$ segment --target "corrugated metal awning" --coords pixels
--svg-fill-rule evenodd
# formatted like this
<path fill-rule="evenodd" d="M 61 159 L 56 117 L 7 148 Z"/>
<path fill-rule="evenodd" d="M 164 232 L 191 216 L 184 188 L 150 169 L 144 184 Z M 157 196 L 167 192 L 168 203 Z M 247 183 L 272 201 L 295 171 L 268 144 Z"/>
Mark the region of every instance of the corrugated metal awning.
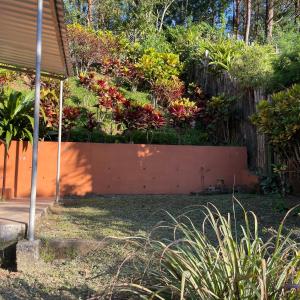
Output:
<path fill-rule="evenodd" d="M 36 38 L 37 0 L 0 0 L 0 63 L 22 69 L 35 71 Z M 62 0 L 44 0 L 43 18 L 42 59 L 41 70 L 43 74 L 47 74 L 65 77 L 69 77 L 72 73 L 66 36 L 66 30 L 64 22 L 64 13 Z"/>

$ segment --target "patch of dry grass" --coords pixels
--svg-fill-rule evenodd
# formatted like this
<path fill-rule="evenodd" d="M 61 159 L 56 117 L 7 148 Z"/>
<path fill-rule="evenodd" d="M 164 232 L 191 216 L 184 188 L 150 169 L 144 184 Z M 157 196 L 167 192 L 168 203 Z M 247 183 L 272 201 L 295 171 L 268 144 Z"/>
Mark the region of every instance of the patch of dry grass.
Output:
<path fill-rule="evenodd" d="M 222 213 L 232 212 L 232 204 L 231 195 L 216 195 L 214 196 L 132 196 L 98 197 L 91 199 L 78 199 L 66 201 L 64 206 L 55 206 L 50 214 L 38 225 L 38 237 L 45 241 L 54 238 L 74 238 L 100 241 L 108 237 L 115 237 L 106 246 L 83 255 L 57 260 L 41 261 L 31 270 L 26 273 L 10 273 L 6 271 L 0 271 L 0 298 L 7 299 L 85 299 L 94 294 L 109 290 L 122 262 L 127 258 L 120 274 L 119 281 L 130 281 L 135 273 L 135 267 L 139 268 L 142 264 L 132 265 L 132 257 L 138 257 L 141 262 L 146 256 L 144 249 L 138 248 L 134 241 L 125 238 L 139 235 L 144 238 L 159 221 L 168 221 L 167 211 L 174 216 L 178 216 L 188 211 L 191 218 L 196 224 L 201 222 L 202 216 L 197 208 L 210 202 L 215 203 Z M 285 213 L 276 210 L 277 201 L 276 197 L 266 197 L 255 195 L 240 195 L 239 198 L 247 210 L 252 210 L 258 215 L 260 226 L 268 228 L 277 228 Z M 296 214 L 288 219 L 287 226 L 293 228 L 300 227 L 299 218 Z M 287 202 L 290 207 L 297 203 L 299 199 L 291 199 Z M 242 217 L 238 208 L 237 211 L 237 220 Z M 168 234 L 168 231 L 159 233 L 161 235 Z"/>

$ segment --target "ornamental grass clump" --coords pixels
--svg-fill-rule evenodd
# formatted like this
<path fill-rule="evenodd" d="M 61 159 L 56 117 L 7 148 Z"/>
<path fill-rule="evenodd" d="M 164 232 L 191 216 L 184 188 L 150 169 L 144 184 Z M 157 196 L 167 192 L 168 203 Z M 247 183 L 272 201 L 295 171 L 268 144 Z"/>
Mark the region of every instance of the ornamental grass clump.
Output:
<path fill-rule="evenodd" d="M 172 240 L 150 240 L 150 246 L 154 254 L 151 267 L 146 271 L 147 276 L 137 284 L 126 285 L 125 290 L 138 295 L 139 299 L 158 299 L 165 300 L 169 299 L 210 300 L 215 299 L 232 300 L 300 299 L 299 287 L 300 276 L 299 272 L 300 252 L 299 244 L 293 238 L 293 230 L 283 235 L 284 222 L 287 216 L 283 220 L 277 231 L 271 231 L 265 241 L 260 235 L 258 220 L 257 216 L 252 212 L 246 211 L 242 206 L 243 224 L 237 225 L 235 219 L 229 214 L 225 216 L 214 205 L 210 204 L 202 209 L 204 215 L 203 226 L 197 227 L 188 216 L 181 217 L 179 221 L 172 216 L 172 226 L 174 233 Z"/>

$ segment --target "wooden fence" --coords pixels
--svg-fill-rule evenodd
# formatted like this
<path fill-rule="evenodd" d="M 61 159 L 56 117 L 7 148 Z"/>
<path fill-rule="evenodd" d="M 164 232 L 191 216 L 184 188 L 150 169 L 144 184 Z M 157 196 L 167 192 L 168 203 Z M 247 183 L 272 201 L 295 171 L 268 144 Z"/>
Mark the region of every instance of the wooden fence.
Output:
<path fill-rule="evenodd" d="M 218 74 L 209 72 L 200 64 L 194 64 L 189 72 L 187 80 L 199 84 L 204 90 L 208 96 L 216 96 L 222 94 L 233 96 L 238 99 L 236 106 L 237 118 L 230 128 L 238 144 L 246 146 L 248 153 L 248 164 L 250 169 L 261 175 L 270 175 L 271 173 L 273 163 L 278 163 L 278 160 L 268 144 L 265 136 L 257 132 L 256 128 L 251 122 L 249 118 L 252 115 L 257 111 L 256 107 L 259 102 L 264 99 L 268 99 L 270 96 L 262 88 L 244 88 L 233 78 L 226 72 L 220 73 Z M 288 165 L 287 174 L 292 185 L 294 192 L 300 193 L 300 170 L 290 161 Z"/>
<path fill-rule="evenodd" d="M 188 76 L 187 81 L 199 84 L 204 90 L 208 96 L 214 96 L 222 94 L 225 94 L 236 97 L 238 100 L 236 105 L 237 117 L 230 129 L 235 140 L 238 144 L 246 146 L 248 150 L 248 161 L 250 169 L 259 171 L 261 173 L 267 173 L 269 166 L 269 160 L 265 137 L 257 132 L 256 128 L 249 119 L 252 114 L 256 112 L 256 106 L 262 99 L 266 99 L 267 95 L 263 89 L 245 88 L 240 86 L 236 80 L 230 77 L 230 76 L 227 72 L 219 73 L 218 74 L 209 72 L 199 64 L 194 64 L 191 71 Z"/>

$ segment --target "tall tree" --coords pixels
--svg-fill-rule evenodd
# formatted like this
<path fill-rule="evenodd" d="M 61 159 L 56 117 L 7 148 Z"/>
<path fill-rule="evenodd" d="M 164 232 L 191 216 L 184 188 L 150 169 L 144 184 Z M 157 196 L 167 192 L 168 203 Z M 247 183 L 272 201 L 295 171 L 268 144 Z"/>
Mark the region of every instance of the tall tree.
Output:
<path fill-rule="evenodd" d="M 87 25 L 90 27 L 92 27 L 93 23 L 93 0 L 88 0 L 87 3 L 88 6 L 87 11 Z"/>
<path fill-rule="evenodd" d="M 271 41 L 273 34 L 274 15 L 274 0 L 266 0 L 266 37 L 267 41 Z"/>
<path fill-rule="evenodd" d="M 235 0 L 235 5 L 234 22 L 234 34 L 237 39 L 239 34 L 240 20 L 240 6 L 241 0 Z"/>
<path fill-rule="evenodd" d="M 300 0 L 294 0 L 295 2 L 295 23 L 298 24 L 300 16 Z"/>
<path fill-rule="evenodd" d="M 176 0 L 167 0 L 169 1 L 164 1 L 162 8 L 162 11 L 160 15 L 160 18 L 158 30 L 160 33 L 161 31 L 162 30 L 165 19 L 165 17 L 169 9 L 174 2 Z"/>
<path fill-rule="evenodd" d="M 251 26 L 251 22 L 252 6 L 252 0 L 246 0 L 246 18 L 245 31 L 244 40 L 246 44 L 249 44 L 250 30 Z"/>

